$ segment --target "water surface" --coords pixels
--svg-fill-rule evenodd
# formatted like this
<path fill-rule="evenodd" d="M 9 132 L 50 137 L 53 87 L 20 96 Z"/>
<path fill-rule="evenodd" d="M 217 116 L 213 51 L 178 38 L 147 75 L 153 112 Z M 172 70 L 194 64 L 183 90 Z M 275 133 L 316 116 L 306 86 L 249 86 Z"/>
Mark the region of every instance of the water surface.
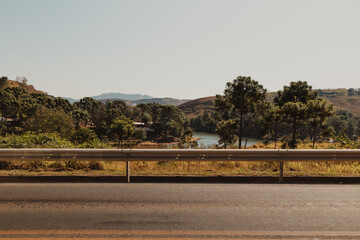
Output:
<path fill-rule="evenodd" d="M 195 132 L 194 135 L 195 138 L 199 138 L 198 143 L 200 148 L 207 148 L 212 146 L 216 144 L 218 144 L 219 138 L 220 137 L 216 134 L 212 134 L 203 132 Z M 260 139 L 248 138 L 247 143 L 247 147 L 251 146 L 260 142 L 262 142 L 262 140 Z M 246 140 L 246 138 L 243 138 L 242 140 L 242 144 L 244 147 Z M 235 145 L 238 145 L 238 142 L 236 142 Z"/>

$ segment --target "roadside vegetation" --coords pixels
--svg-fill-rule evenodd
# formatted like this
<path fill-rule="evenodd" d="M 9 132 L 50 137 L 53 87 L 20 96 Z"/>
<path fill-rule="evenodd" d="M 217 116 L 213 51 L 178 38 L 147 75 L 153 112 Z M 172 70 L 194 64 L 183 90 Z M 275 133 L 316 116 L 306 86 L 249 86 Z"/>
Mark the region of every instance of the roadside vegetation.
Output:
<path fill-rule="evenodd" d="M 334 110 L 333 105 L 328 103 L 319 96 L 330 96 L 326 91 L 314 91 L 307 82 L 297 81 L 285 86 L 269 99 L 266 88 L 249 77 L 238 76 L 234 81 L 227 83 L 223 95 L 217 95 L 214 101 L 214 109 L 209 108 L 208 99 L 204 99 L 205 109 L 200 116 L 188 118 L 181 109 L 174 106 L 155 103 L 139 104 L 131 107 L 121 100 L 98 101 L 87 96 L 72 104 L 64 98 L 50 96 L 29 86 L 25 80 L 17 83 L 11 82 L 5 77 L 0 78 L 0 148 L 145 148 L 152 147 L 195 148 L 199 147 L 193 136 L 193 131 L 200 131 L 219 134 L 220 140 L 213 148 L 244 148 L 241 140 L 248 137 L 261 138 L 265 141 L 250 148 L 288 149 L 286 148 L 336 149 L 347 148 L 356 149 L 360 148 L 358 140 L 360 133 L 360 117 L 348 111 L 342 110 Z M 277 163 L 217 162 L 184 163 L 179 162 L 134 162 L 132 166 L 132 173 L 140 175 L 167 175 L 171 174 L 194 175 L 276 175 L 278 170 Z M 0 175 L 47 174 L 51 173 L 63 175 L 82 174 L 86 175 L 107 174 L 119 175 L 125 173 L 125 164 L 115 162 L 22 162 L 0 162 Z M 359 173 L 360 167 L 358 163 L 328 163 L 287 163 L 285 169 L 287 174 L 298 175 L 355 175 Z M 344 94 L 358 96 L 359 92 L 356 88 Z"/>

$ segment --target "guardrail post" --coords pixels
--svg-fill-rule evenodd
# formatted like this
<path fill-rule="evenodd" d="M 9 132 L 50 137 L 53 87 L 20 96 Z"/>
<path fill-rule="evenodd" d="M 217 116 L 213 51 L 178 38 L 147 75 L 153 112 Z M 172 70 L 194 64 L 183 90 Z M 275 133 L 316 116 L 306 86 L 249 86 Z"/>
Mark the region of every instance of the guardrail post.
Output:
<path fill-rule="evenodd" d="M 280 164 L 279 175 L 279 183 L 283 183 L 283 169 L 284 171 L 283 166 L 283 161 L 280 161 L 279 164 Z"/>
<path fill-rule="evenodd" d="M 128 161 L 126 161 L 126 182 L 130 183 L 130 162 Z"/>

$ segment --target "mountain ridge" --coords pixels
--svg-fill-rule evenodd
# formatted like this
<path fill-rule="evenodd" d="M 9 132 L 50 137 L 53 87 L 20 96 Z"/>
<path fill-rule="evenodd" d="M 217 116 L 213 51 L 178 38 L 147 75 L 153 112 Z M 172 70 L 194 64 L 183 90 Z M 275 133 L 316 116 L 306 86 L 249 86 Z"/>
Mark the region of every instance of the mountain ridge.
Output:
<path fill-rule="evenodd" d="M 91 97 L 97 100 L 104 99 L 121 99 L 125 100 L 132 101 L 143 99 L 150 99 L 155 98 L 149 95 L 136 94 L 132 94 L 120 93 L 111 92 L 109 93 L 104 93 L 99 95 L 93 96 Z"/>

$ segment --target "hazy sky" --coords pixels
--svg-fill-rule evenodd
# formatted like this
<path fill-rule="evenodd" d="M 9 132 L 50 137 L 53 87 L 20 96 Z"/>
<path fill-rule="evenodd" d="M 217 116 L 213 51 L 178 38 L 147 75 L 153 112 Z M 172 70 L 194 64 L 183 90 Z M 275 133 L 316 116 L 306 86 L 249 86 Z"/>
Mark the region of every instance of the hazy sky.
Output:
<path fill-rule="evenodd" d="M 13 79 L 17 76 L 25 76 L 36 88 L 57 96 L 78 98 L 108 92 L 138 93 L 147 94 L 157 97 L 196 98 L 222 93 L 227 81 L 231 81 L 237 76 L 249 76 L 258 81 L 271 91 L 278 90 L 291 81 L 303 80 L 308 82 L 316 88 L 360 87 L 360 1 L 356 0 L 248 0 L 126 0 L 0 0 L 0 74 Z"/>

